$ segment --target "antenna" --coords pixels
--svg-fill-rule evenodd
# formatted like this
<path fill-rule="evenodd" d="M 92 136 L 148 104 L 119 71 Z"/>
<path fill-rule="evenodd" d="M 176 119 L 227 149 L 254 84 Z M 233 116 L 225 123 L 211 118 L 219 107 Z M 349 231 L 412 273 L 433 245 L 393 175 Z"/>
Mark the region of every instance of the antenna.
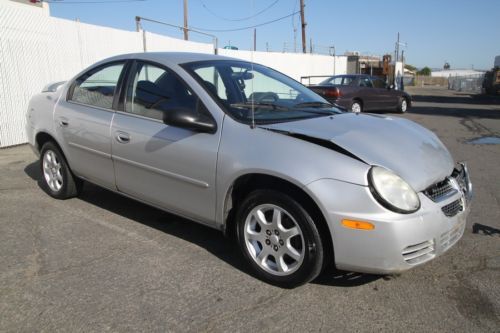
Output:
<path fill-rule="evenodd" d="M 251 104 L 251 126 L 250 126 L 253 130 L 256 126 L 255 125 L 255 113 L 254 96 L 255 98 L 254 89 L 254 80 L 252 77 L 251 84 L 251 88 L 253 96 L 252 95 Z M 254 61 L 254 53 L 256 49 L 255 43 L 255 39 L 254 40 L 254 47 L 251 51 L 251 70 L 253 73 L 254 69 L 253 65 Z M 254 16 L 255 9 L 254 6 L 254 0 L 251 0 L 252 14 L 252 16 Z M 254 19 L 255 18 L 252 18 L 252 24 L 255 25 Z M 256 30 L 254 30 L 254 38 L 255 38 Z"/>

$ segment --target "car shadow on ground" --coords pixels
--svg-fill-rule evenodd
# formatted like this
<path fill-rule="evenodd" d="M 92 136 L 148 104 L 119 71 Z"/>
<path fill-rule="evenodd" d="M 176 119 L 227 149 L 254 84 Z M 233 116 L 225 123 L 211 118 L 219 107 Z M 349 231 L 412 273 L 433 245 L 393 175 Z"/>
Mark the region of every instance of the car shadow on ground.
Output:
<path fill-rule="evenodd" d="M 445 103 L 456 103 L 465 104 L 488 105 L 496 105 L 500 104 L 500 96 L 486 95 L 482 94 L 466 93 L 454 93 L 453 96 L 426 95 L 417 95 L 419 94 L 412 95 L 412 101 L 415 102 Z"/>
<path fill-rule="evenodd" d="M 249 275 L 256 277 L 244 261 L 234 240 L 224 236 L 222 232 L 195 222 L 163 211 L 118 194 L 85 181 L 83 190 L 77 199 L 81 200 L 113 213 L 189 242 L 205 249 L 210 253 L 230 265 Z M 328 269 L 312 282 L 316 284 L 344 287 L 356 287 L 377 280 L 381 276 L 340 271 L 335 269 Z M 24 172 L 37 183 L 40 189 L 45 192 L 42 182 L 42 177 L 38 162 L 33 162 L 25 167 Z"/>
<path fill-rule="evenodd" d="M 466 118 L 477 118 L 496 119 L 500 119 L 500 107 L 497 109 L 484 109 L 474 108 L 474 105 L 471 105 L 471 108 L 456 108 L 433 106 L 427 106 L 413 105 L 407 112 L 407 114 L 411 114 L 432 115 L 449 117 Z M 368 113 L 378 114 L 400 116 L 404 115 L 404 114 L 387 111 L 379 111 L 375 110 Z"/>

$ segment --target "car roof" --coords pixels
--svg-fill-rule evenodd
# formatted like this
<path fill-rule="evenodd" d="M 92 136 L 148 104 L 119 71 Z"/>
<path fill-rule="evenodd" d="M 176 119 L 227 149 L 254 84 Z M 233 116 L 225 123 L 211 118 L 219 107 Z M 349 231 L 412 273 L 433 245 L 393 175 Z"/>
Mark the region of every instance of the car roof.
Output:
<path fill-rule="evenodd" d="M 112 61 L 121 60 L 133 59 L 146 60 L 161 63 L 168 65 L 177 65 L 190 62 L 202 61 L 221 60 L 232 60 L 243 61 L 235 58 L 211 54 L 198 53 L 186 52 L 144 52 L 142 53 L 133 53 L 120 55 L 108 58 L 101 61 L 100 63 L 104 63 Z"/>
<path fill-rule="evenodd" d="M 338 74 L 340 75 L 335 75 L 330 78 L 339 77 L 346 77 L 355 78 L 370 77 L 369 75 L 365 74 Z"/>

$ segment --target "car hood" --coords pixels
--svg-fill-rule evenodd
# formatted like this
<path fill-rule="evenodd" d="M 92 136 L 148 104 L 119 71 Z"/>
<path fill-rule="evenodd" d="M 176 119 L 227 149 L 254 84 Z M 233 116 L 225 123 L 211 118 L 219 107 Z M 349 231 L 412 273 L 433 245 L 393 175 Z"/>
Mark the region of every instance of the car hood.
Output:
<path fill-rule="evenodd" d="M 450 175 L 454 167 L 454 160 L 447 149 L 434 133 L 411 121 L 398 117 L 368 114 L 343 113 L 327 117 L 321 117 L 298 121 L 259 126 L 259 127 L 305 138 L 311 138 L 329 141 L 368 164 L 382 166 L 396 173 L 412 186 L 414 190 L 421 191 Z"/>

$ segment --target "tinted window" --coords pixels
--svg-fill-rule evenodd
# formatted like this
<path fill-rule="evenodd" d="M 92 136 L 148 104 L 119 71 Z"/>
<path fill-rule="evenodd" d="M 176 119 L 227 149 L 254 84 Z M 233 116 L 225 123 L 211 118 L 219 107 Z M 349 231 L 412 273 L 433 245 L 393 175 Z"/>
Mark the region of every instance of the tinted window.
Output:
<path fill-rule="evenodd" d="M 113 100 L 120 75 L 124 65 L 124 63 L 109 65 L 95 69 L 83 75 L 76 80 L 72 95 L 69 100 L 97 107 L 112 109 Z"/>
<path fill-rule="evenodd" d="M 138 62 L 134 74 L 134 79 L 129 81 L 125 106 L 125 111 L 147 117 L 162 120 L 164 112 L 171 112 L 182 107 L 183 108 L 195 109 L 197 106 L 197 98 L 187 86 L 174 74 L 163 68 L 148 64 Z"/>
<path fill-rule="evenodd" d="M 328 79 L 321 82 L 320 81 L 320 85 L 350 85 L 354 79 L 353 77 L 349 76 L 333 76 L 335 77 L 328 78 Z"/>
<path fill-rule="evenodd" d="M 210 91 L 212 93 L 221 99 L 222 101 L 227 102 L 227 94 L 226 89 L 219 72 L 215 67 L 203 67 L 205 68 L 200 68 L 196 70 L 196 72 L 204 82 L 205 85 Z"/>
<path fill-rule="evenodd" d="M 373 86 L 376 88 L 386 88 L 387 86 L 385 82 L 383 80 L 379 79 L 374 79 L 373 82 Z"/>
<path fill-rule="evenodd" d="M 372 84 L 371 80 L 368 78 L 360 78 L 360 83 L 358 84 L 362 87 L 373 87 Z"/>

